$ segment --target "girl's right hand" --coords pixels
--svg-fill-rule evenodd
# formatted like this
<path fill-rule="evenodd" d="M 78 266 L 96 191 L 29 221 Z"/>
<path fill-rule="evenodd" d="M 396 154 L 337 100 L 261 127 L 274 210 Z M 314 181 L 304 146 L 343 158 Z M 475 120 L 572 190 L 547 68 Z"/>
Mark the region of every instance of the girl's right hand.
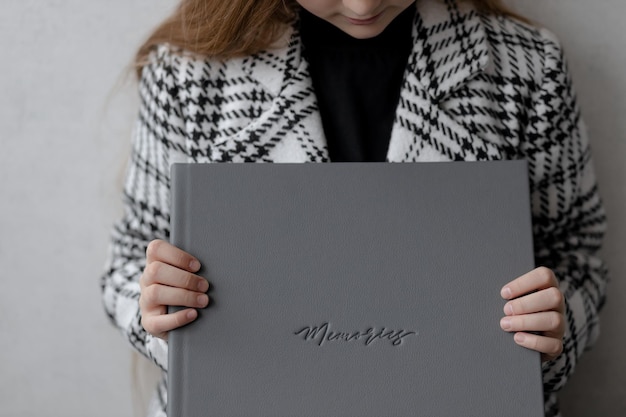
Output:
<path fill-rule="evenodd" d="M 146 251 L 147 263 L 139 282 L 141 291 L 139 302 L 142 318 L 141 322 L 146 331 L 154 336 L 167 340 L 168 332 L 191 322 L 197 318 L 198 314 L 196 309 L 206 307 L 209 301 L 207 293 L 209 285 L 207 280 L 195 274 L 200 268 L 200 262 L 191 255 L 172 245 L 162 240 L 153 240 L 148 246 Z M 190 307 L 173 313 L 167 314 L 167 306 L 177 306 Z"/>

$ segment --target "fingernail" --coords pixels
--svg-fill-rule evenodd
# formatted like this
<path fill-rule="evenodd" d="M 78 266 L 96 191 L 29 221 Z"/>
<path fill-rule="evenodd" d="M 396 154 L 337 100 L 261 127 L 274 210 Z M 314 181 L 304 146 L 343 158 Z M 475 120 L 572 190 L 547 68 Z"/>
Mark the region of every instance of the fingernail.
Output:
<path fill-rule="evenodd" d="M 208 291 L 209 285 L 207 281 L 203 279 L 198 282 L 198 289 L 200 292 L 204 292 Z"/>
<path fill-rule="evenodd" d="M 204 294 L 197 296 L 197 299 L 198 303 L 201 307 L 205 307 L 208 303 L 208 296 Z"/>
<path fill-rule="evenodd" d="M 500 323 L 503 330 L 509 330 L 511 327 L 511 320 L 508 318 L 503 318 Z"/>
<path fill-rule="evenodd" d="M 200 268 L 200 264 L 199 261 L 195 260 L 190 261 L 189 266 L 190 270 L 195 271 L 199 269 Z"/>
<path fill-rule="evenodd" d="M 503 287 L 501 291 L 501 296 L 506 299 L 512 298 L 511 297 L 512 293 L 509 287 Z"/>
<path fill-rule="evenodd" d="M 514 336 L 514 340 L 518 343 L 523 343 L 525 340 L 525 335 L 522 333 L 516 333 Z"/>
<path fill-rule="evenodd" d="M 512 304 L 508 303 L 505 306 L 505 313 L 508 315 L 514 315 L 514 313 L 513 309 Z"/>
<path fill-rule="evenodd" d="M 197 315 L 197 311 L 195 310 L 189 310 L 186 315 L 188 320 L 189 318 L 190 320 L 195 319 Z"/>

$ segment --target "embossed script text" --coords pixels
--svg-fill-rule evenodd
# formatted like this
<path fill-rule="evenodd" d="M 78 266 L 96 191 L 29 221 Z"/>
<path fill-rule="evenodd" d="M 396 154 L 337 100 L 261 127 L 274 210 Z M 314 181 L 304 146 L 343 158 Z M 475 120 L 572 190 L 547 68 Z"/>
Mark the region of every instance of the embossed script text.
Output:
<path fill-rule="evenodd" d="M 361 341 L 366 347 L 378 340 L 387 340 L 394 346 L 400 346 L 406 336 L 417 335 L 417 332 L 404 330 L 393 330 L 383 327 L 378 329 L 371 327 L 364 331 L 345 332 L 332 329 L 330 323 L 326 322 L 318 326 L 307 326 L 295 332 L 294 335 L 302 336 L 303 340 L 315 342 L 320 346 L 329 342 L 350 342 Z"/>

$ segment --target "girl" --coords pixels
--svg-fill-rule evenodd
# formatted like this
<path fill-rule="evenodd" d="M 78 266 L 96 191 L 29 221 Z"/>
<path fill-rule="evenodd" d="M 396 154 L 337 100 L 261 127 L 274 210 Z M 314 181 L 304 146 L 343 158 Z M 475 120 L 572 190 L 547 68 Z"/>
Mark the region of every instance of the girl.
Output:
<path fill-rule="evenodd" d="M 605 219 L 595 183 L 588 144 L 561 48 L 555 36 L 514 15 L 496 0 L 230 0 L 183 0 L 176 12 L 161 25 L 140 49 L 136 58 L 141 104 L 124 192 L 126 214 L 114 228 L 110 255 L 102 283 L 105 308 L 112 321 L 124 332 L 136 349 L 167 371 L 167 332 L 195 320 L 198 309 L 208 305 L 208 282 L 197 274 L 199 261 L 169 243 L 169 166 L 173 161 L 214 162 L 300 162 L 367 161 L 411 162 L 460 160 L 525 159 L 529 161 L 536 262 L 540 267 L 510 281 L 500 293 L 507 300 L 500 325 L 504 331 L 515 332 L 514 343 L 542 352 L 546 416 L 558 416 L 556 393 L 569 378 L 582 352 L 593 344 L 598 334 L 598 311 L 603 303 L 607 276 L 604 265 L 595 255 L 601 243 Z M 164 378 L 153 401 L 150 415 L 163 415 L 167 398 Z M 166 314 L 168 304 L 190 307 L 173 314 Z"/>

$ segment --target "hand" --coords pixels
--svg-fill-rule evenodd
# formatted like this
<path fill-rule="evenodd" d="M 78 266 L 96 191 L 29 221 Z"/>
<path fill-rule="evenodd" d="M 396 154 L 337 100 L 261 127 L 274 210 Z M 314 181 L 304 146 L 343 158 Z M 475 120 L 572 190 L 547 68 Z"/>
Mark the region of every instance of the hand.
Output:
<path fill-rule="evenodd" d="M 501 296 L 508 301 L 504 307 L 505 316 L 500 323 L 502 329 L 509 332 L 515 332 L 514 340 L 517 344 L 542 353 L 542 361 L 549 361 L 560 355 L 563 349 L 563 340 L 565 329 L 565 309 L 564 296 L 560 290 L 555 275 L 552 270 L 544 267 L 539 267 L 525 274 L 505 285 L 501 291 Z M 538 332 L 536 334 L 527 332 Z"/>
<path fill-rule="evenodd" d="M 155 240 L 149 243 L 146 253 L 147 263 L 139 282 L 141 291 L 139 302 L 142 318 L 141 322 L 146 331 L 155 336 L 166 340 L 169 331 L 187 324 L 196 319 L 198 314 L 196 308 L 207 307 L 209 300 L 206 294 L 209 287 L 207 280 L 195 274 L 200 268 L 200 262 L 189 254 L 174 246 L 162 240 Z M 167 314 L 167 306 L 177 306 L 192 307 L 172 313 Z"/>

